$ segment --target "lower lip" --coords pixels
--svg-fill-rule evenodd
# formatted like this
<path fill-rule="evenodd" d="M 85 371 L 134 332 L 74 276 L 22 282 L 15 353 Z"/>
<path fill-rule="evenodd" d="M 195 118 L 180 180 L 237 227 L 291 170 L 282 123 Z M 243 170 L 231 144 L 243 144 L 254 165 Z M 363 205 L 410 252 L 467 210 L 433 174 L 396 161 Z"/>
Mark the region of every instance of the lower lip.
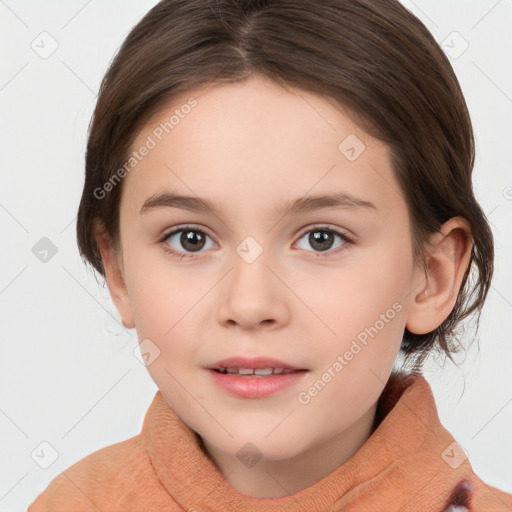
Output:
<path fill-rule="evenodd" d="M 250 376 L 242 376 L 230 374 L 222 374 L 216 371 L 208 369 L 215 384 L 230 394 L 234 396 L 246 398 L 263 398 L 278 392 L 299 382 L 308 371 L 304 370 L 295 371 L 290 373 L 274 375 L 266 377 Z"/>

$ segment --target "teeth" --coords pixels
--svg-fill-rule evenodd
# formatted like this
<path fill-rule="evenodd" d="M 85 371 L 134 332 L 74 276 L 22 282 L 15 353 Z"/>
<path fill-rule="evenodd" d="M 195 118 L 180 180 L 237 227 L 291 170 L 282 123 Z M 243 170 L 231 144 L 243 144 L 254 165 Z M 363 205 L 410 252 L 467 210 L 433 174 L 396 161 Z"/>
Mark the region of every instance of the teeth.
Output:
<path fill-rule="evenodd" d="M 259 375 L 270 375 L 273 373 L 273 369 L 272 368 L 268 368 L 266 369 L 256 369 L 254 370 L 254 374 Z M 241 370 L 240 373 L 242 373 Z"/>
<path fill-rule="evenodd" d="M 296 371 L 289 369 L 277 368 L 253 369 L 247 368 L 227 367 L 229 368 L 220 367 L 218 371 L 225 374 L 250 375 L 267 376 L 271 375 L 276 374 L 290 373 Z"/>

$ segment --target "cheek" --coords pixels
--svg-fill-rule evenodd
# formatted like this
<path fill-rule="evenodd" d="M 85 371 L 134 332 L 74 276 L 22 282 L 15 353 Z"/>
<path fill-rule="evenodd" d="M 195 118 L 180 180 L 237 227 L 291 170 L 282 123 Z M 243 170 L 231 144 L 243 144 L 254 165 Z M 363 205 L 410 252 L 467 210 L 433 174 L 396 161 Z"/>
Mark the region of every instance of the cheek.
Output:
<path fill-rule="evenodd" d="M 366 253 L 360 252 L 340 267 L 339 271 L 329 270 L 322 274 L 316 276 L 316 284 L 311 282 L 307 288 L 307 303 L 311 310 L 322 320 L 326 327 L 316 320 L 319 329 L 325 331 L 323 350 L 332 354 L 331 359 L 335 360 L 338 354 L 343 354 L 348 350 L 347 358 L 360 363 L 348 364 L 353 367 L 362 365 L 371 367 L 392 365 L 399 349 L 405 324 L 406 302 L 411 264 L 407 250 L 393 249 L 388 246 L 382 246 Z M 299 287 L 300 277 L 296 279 Z"/>
<path fill-rule="evenodd" d="M 153 339 L 156 344 L 162 343 L 174 337 L 186 327 L 188 319 L 194 306 L 206 292 L 205 288 L 208 283 L 203 283 L 188 272 L 179 269 L 177 265 L 168 261 L 163 250 L 158 250 L 154 248 L 132 247 L 131 252 L 126 252 L 131 256 L 125 260 L 126 275 L 129 276 L 128 287 L 130 302 L 139 338 L 143 337 Z M 130 244 L 125 248 L 130 251 Z"/>
<path fill-rule="evenodd" d="M 155 268 L 152 273 L 148 273 L 138 282 L 133 283 L 134 287 L 130 298 L 136 327 L 139 334 L 148 337 L 154 337 L 155 341 L 169 339 L 185 331 L 192 315 L 194 306 L 206 292 L 203 287 L 197 286 L 190 280 L 157 273 Z"/>

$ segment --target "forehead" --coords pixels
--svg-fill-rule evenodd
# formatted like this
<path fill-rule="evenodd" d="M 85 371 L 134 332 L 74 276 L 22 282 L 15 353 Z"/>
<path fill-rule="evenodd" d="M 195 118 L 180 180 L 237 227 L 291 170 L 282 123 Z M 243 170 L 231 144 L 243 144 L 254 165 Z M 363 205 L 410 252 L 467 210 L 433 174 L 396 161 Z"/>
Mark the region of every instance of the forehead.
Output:
<path fill-rule="evenodd" d="M 183 194 L 208 198 L 222 207 L 262 204 L 263 198 L 270 209 L 276 210 L 283 201 L 310 193 L 345 192 L 360 196 L 379 205 L 384 211 L 391 203 L 404 202 L 390 166 L 388 146 L 362 131 L 343 108 L 332 100 L 294 88 L 286 89 L 265 78 L 254 77 L 243 82 L 209 86 L 188 91 L 157 112 L 139 133 L 130 151 L 137 151 L 146 145 L 152 147 L 125 178 L 123 197 L 129 196 L 131 204 L 140 209 L 147 198 L 166 189 Z"/>

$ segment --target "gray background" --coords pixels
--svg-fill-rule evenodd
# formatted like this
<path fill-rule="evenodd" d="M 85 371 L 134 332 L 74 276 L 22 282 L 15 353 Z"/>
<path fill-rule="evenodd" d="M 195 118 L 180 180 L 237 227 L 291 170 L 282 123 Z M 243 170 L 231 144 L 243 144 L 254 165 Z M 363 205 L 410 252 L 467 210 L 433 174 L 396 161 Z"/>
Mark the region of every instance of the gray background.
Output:
<path fill-rule="evenodd" d="M 0 511 L 22 511 L 63 470 L 94 451 L 138 434 L 146 411 L 157 389 L 138 357 L 136 334 L 123 328 L 107 292 L 85 268 L 78 255 L 75 238 L 75 219 L 83 182 L 83 164 L 87 128 L 101 79 L 113 55 L 132 26 L 157 2 L 146 0 L 98 0 L 46 1 L 0 0 L 0 27 L 2 55 L 0 71 L 1 149 L 0 228 L 2 248 L 0 271 Z M 512 0 L 417 0 L 402 2 L 426 24 L 448 54 L 465 94 L 474 125 L 477 147 L 474 187 L 479 200 L 491 223 L 496 239 L 496 275 L 482 316 L 479 353 L 475 343 L 465 358 L 459 356 L 460 367 L 431 358 L 425 372 L 434 393 L 441 421 L 468 453 L 475 472 L 488 484 L 512 493 L 512 386 L 510 329 L 512 325 L 512 271 L 508 263 L 512 257 L 512 176 L 510 162 L 512 99 L 512 38 Z"/>

